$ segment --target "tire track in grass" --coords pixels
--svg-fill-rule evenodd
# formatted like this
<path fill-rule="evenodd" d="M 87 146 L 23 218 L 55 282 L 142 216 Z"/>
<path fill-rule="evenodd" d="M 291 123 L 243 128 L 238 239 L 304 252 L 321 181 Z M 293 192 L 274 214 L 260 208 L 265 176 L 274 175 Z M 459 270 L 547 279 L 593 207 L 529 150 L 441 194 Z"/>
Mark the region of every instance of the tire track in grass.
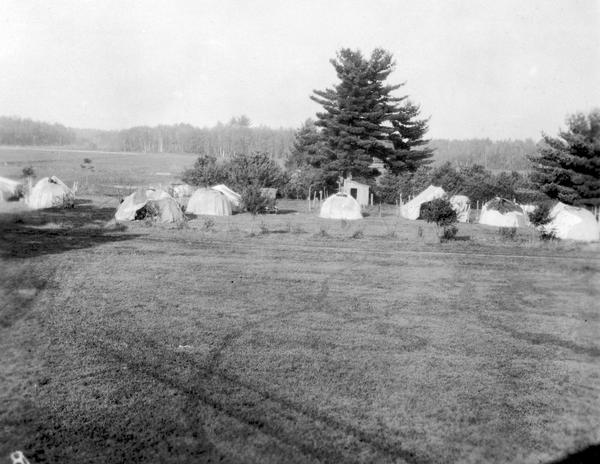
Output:
<path fill-rule="evenodd" d="M 191 241 L 206 246 L 206 249 L 214 249 L 216 244 L 227 246 L 227 251 L 231 252 L 238 251 L 262 251 L 266 249 L 278 251 L 287 251 L 311 253 L 319 254 L 323 252 L 335 252 L 346 255 L 350 253 L 362 253 L 380 257 L 409 256 L 432 256 L 436 257 L 453 256 L 478 258 L 531 259 L 569 261 L 589 261 L 600 262 L 600 256 L 584 256 L 546 255 L 499 253 L 469 252 L 442 250 L 411 250 L 390 248 L 384 251 L 379 248 L 363 248 L 341 245 L 337 246 L 325 245 L 312 242 L 298 245 L 293 243 L 279 244 L 270 243 L 259 246 L 246 242 L 237 249 L 232 248 L 232 242 L 215 238 L 194 240 L 169 237 L 167 241 L 189 245 Z M 165 238 L 147 236 L 142 239 L 149 242 L 156 242 L 164 245 Z M 195 251 L 204 250 L 196 248 Z"/>
<path fill-rule="evenodd" d="M 89 363 L 108 363 L 114 366 L 125 366 L 128 374 L 150 379 L 185 395 L 189 403 L 185 410 L 187 416 L 197 417 L 198 408 L 202 405 L 261 434 L 272 438 L 284 448 L 290 447 L 314 461 L 331 462 L 392 462 L 414 464 L 424 464 L 430 460 L 402 448 L 400 443 L 386 440 L 384 435 L 361 429 L 331 416 L 308 404 L 300 404 L 285 397 L 261 388 L 239 378 L 233 373 L 224 372 L 218 369 L 220 357 L 214 352 L 212 362 L 198 361 L 191 353 L 177 352 L 148 336 L 122 328 L 117 334 L 104 327 L 83 330 L 78 321 L 80 317 L 73 300 L 77 294 L 77 279 L 64 280 L 59 293 L 55 293 L 54 310 L 49 315 L 51 323 L 47 330 L 73 347 L 81 346 L 80 354 L 96 358 Z M 298 313 L 327 305 L 328 284 L 324 280 L 318 293 L 299 310 L 277 312 L 247 326 L 258 326 L 276 318 L 288 317 Z M 220 350 L 226 349 L 245 329 L 227 335 Z M 67 276 L 70 271 L 66 268 L 61 271 Z"/>
<path fill-rule="evenodd" d="M 151 379 L 184 394 L 189 398 L 190 404 L 186 410 L 195 411 L 200 403 L 260 433 L 271 437 L 284 445 L 292 447 L 314 460 L 328 462 L 365 462 L 365 452 L 370 457 L 367 461 L 418 464 L 427 463 L 428 459 L 402 448 L 401 444 L 388 441 L 384 436 L 355 427 L 331 416 L 307 404 L 300 404 L 280 395 L 270 392 L 219 369 L 220 355 L 237 339 L 251 328 L 260 326 L 274 319 L 287 317 L 317 308 L 327 309 L 328 282 L 324 280 L 319 291 L 303 307 L 293 311 L 282 311 L 246 325 L 242 328 L 226 335 L 223 341 L 207 360 L 198 361 L 190 353 L 176 352 L 150 337 L 124 330 L 116 336 L 105 328 L 103 336 L 96 330 L 87 332 L 80 330 L 76 333 L 70 330 L 73 324 L 77 325 L 77 315 L 64 312 L 75 294 L 76 283 L 72 280 L 61 296 L 66 300 L 58 305 L 63 310 L 53 325 L 56 330 L 64 330 L 72 341 L 90 350 L 93 356 L 104 362 L 108 360 L 117 365 L 126 366 L 130 373 Z M 63 317 L 66 324 L 59 323 Z"/>
<path fill-rule="evenodd" d="M 210 365 L 200 364 L 188 353 L 176 353 L 161 346 L 153 339 L 132 333 L 122 339 L 127 341 L 128 355 L 118 348 L 126 341 L 108 340 L 89 334 L 84 343 L 103 358 L 109 357 L 118 363 L 126 366 L 132 373 L 149 377 L 187 395 L 192 403 L 199 402 L 287 445 L 296 448 L 303 454 L 325 462 L 362 462 L 366 448 L 370 448 L 370 461 L 381 462 L 403 462 L 413 464 L 424 464 L 429 460 L 404 449 L 397 443 L 391 443 L 372 433 L 343 422 L 305 404 L 298 404 L 284 397 L 261 389 L 232 375 L 216 370 Z M 133 339 L 139 343 L 132 344 Z"/>

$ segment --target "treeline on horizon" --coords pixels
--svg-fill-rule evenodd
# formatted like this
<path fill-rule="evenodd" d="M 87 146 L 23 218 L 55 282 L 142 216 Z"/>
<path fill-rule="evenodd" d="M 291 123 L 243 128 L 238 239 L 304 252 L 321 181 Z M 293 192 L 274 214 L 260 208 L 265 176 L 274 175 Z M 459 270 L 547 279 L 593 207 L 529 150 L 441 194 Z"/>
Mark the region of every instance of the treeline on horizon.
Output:
<path fill-rule="evenodd" d="M 252 127 L 247 116 L 233 117 L 227 124 L 219 123 L 209 128 L 200 128 L 187 124 L 161 125 L 153 127 L 141 126 L 120 130 L 77 129 L 58 124 L 51 124 L 18 117 L 0 117 L 0 145 L 13 146 L 58 146 L 67 148 L 111 151 L 161 153 L 184 153 L 203 154 L 217 157 L 225 157 L 238 153 L 262 152 L 267 154 L 282 165 L 289 156 L 296 130 L 291 128 L 272 128 L 264 126 Z M 434 161 L 438 163 L 451 162 L 459 166 L 479 164 L 490 170 L 525 171 L 531 169 L 527 156 L 536 153 L 536 142 L 530 139 L 522 140 L 505 140 L 495 141 L 485 138 L 460 140 L 432 139 L 428 145 L 434 149 Z"/>

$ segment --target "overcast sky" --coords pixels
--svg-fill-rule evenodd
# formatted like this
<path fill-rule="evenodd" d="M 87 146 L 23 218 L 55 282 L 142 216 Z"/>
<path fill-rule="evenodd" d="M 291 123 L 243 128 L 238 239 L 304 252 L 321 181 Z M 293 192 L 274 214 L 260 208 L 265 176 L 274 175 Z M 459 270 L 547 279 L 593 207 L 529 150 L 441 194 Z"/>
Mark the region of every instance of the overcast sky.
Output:
<path fill-rule="evenodd" d="M 294 0 L 144 1 L 53 1 L 3 0 L 0 9 L 0 115 L 15 115 L 78 127 L 110 129 L 183 122 L 206 127 L 244 113 L 256 126 L 297 127 L 320 109 L 309 97 L 313 89 L 325 89 L 337 81 L 329 61 L 342 46 L 361 50 L 368 55 L 375 46 L 392 51 L 398 65 L 389 83 L 407 82 L 397 94 L 408 94 L 430 120 L 430 138 L 539 138 L 542 130 L 555 135 L 568 113 L 600 106 L 600 0 L 432 1 L 371 0 L 359 1 Z"/>

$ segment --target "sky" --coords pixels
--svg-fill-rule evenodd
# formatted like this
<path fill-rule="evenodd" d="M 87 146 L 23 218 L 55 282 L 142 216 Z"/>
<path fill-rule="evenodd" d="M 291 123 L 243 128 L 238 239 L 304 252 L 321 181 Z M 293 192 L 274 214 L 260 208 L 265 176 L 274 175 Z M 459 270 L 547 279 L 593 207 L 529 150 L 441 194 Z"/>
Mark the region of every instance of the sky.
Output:
<path fill-rule="evenodd" d="M 388 83 L 406 83 L 395 94 L 406 95 L 421 107 L 421 116 L 429 118 L 429 138 L 539 139 L 542 132 L 555 136 L 568 114 L 600 107 L 600 0 L 438 1 L 369 0 L 278 0 L 59 1 L 3 0 L 0 9 L 0 115 L 12 115 L 83 128 L 120 129 L 138 125 L 186 123 L 202 127 L 228 122 L 233 116 L 247 115 L 254 125 L 298 128 L 306 118 L 314 118 L 319 106 L 309 98 L 313 90 L 331 87 L 338 81 L 329 60 L 342 48 L 359 49 L 368 56 L 376 46 L 392 52 L 397 65 Z"/>

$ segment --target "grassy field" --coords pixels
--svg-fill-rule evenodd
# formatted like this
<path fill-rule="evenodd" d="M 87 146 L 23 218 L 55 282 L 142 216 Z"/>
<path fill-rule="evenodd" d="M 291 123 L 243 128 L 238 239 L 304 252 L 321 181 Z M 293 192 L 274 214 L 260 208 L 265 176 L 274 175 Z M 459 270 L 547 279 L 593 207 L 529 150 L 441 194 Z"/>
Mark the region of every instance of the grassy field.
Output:
<path fill-rule="evenodd" d="M 103 194 L 116 195 L 123 194 L 130 190 L 128 186 L 168 185 L 173 182 L 178 182 L 182 172 L 193 165 L 196 156 L 189 154 L 131 153 L 98 152 L 55 149 L 0 147 L 0 177 L 20 178 L 24 167 L 32 166 L 38 178 L 55 175 L 71 187 L 76 180 L 79 184 L 79 194 Z M 86 157 L 93 162 L 89 166 L 83 162 Z M 93 166 L 93 171 L 87 168 Z"/>
<path fill-rule="evenodd" d="M 524 229 L 513 238 L 502 237 L 495 228 L 461 223 L 457 241 L 439 244 L 431 224 L 399 218 L 394 208 L 372 208 L 363 221 L 350 222 L 322 220 L 298 201 L 279 201 L 282 214 L 259 217 L 243 214 L 222 218 L 195 217 L 182 226 L 157 226 L 141 221 L 124 227 L 110 222 L 118 199 L 99 195 L 80 197 L 75 209 L 26 212 L 13 205 L 0 213 L 0 460 L 18 448 L 32 462 L 252 462 L 547 463 L 586 448 L 593 455 L 600 440 L 600 315 L 598 311 L 600 256 L 599 244 L 544 243 Z"/>

